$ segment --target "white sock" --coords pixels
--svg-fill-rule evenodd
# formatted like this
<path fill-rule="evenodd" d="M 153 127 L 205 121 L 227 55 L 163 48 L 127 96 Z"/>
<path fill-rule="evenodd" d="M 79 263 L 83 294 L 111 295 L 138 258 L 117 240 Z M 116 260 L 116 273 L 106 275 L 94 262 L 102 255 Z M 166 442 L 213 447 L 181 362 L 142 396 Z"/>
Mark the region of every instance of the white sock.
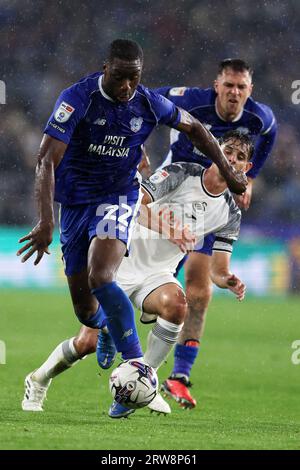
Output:
<path fill-rule="evenodd" d="M 50 379 L 51 379 L 67 369 L 73 366 L 80 358 L 74 346 L 74 342 L 75 336 L 73 338 L 66 340 L 58 345 L 46 360 L 32 375 L 32 379 L 38 382 L 43 386 L 48 386 Z"/>
<path fill-rule="evenodd" d="M 180 332 L 183 326 L 183 323 L 179 325 L 170 322 L 159 317 L 158 317 L 156 322 L 153 328 L 148 335 L 147 346 L 147 350 L 144 356 L 144 359 L 147 364 L 156 369 L 163 363 L 166 358 L 176 342 Z"/>

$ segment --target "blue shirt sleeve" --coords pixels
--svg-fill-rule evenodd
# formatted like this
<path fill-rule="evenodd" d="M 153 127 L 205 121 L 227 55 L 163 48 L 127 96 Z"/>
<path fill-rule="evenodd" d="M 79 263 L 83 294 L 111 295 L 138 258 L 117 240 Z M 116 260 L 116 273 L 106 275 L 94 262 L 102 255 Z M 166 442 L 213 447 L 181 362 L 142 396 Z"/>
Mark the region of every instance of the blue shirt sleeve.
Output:
<path fill-rule="evenodd" d="M 77 125 L 84 115 L 88 104 L 86 98 L 77 85 L 75 85 L 62 92 L 55 104 L 54 109 L 44 130 L 45 133 L 67 144 L 68 144 Z"/>
<path fill-rule="evenodd" d="M 180 121 L 181 117 L 180 110 L 172 102 L 156 92 L 148 89 L 148 97 L 150 104 L 152 110 L 156 118 L 157 124 L 165 124 L 173 128 L 176 128 Z"/>
<path fill-rule="evenodd" d="M 169 92 L 172 87 L 168 86 L 164 87 L 162 87 L 154 89 L 154 91 L 167 98 L 168 98 L 168 96 Z"/>
<path fill-rule="evenodd" d="M 264 127 L 261 133 L 256 141 L 254 154 L 252 160 L 253 166 L 247 174 L 248 177 L 254 178 L 256 177 L 270 154 L 276 139 L 277 131 L 277 123 L 274 115 L 270 108 L 265 106 L 267 112 L 264 121 Z"/>
<path fill-rule="evenodd" d="M 164 87 L 156 89 L 156 92 L 164 96 L 177 106 L 187 111 L 190 111 L 194 108 L 200 105 L 206 104 L 208 97 L 207 90 L 200 89 L 195 87 L 191 88 L 183 87 Z"/>

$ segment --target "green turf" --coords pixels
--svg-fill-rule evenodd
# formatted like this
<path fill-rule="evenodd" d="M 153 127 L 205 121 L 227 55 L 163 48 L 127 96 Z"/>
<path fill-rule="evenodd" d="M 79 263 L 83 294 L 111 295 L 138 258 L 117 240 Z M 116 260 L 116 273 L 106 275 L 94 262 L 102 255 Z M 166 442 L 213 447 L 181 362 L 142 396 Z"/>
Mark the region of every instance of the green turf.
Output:
<path fill-rule="evenodd" d="M 7 365 L 0 365 L 0 449 L 191 449 L 300 449 L 300 366 L 291 364 L 292 342 L 300 337 L 299 299 L 277 301 L 248 299 L 242 303 L 226 298 L 214 299 L 210 309 L 205 337 L 199 359 L 192 376 L 193 387 L 192 391 L 199 404 L 193 411 L 183 411 L 172 401 L 172 414 L 166 417 L 150 415 L 147 409 L 140 410 L 126 420 L 112 420 L 106 415 L 111 400 L 108 390 L 108 372 L 98 374 L 95 358 L 90 357 L 56 379 L 49 391 L 44 413 L 26 413 L 21 411 L 20 404 L 22 397 L 24 376 L 39 365 L 51 350 L 62 340 L 76 333 L 78 325 L 71 312 L 71 305 L 67 294 L 18 291 L 0 291 L 0 339 L 5 341 L 7 348 Z M 166 377 L 171 369 L 172 357 L 159 373 L 161 379 Z M 148 328 L 142 327 L 140 331 L 144 345 Z"/>

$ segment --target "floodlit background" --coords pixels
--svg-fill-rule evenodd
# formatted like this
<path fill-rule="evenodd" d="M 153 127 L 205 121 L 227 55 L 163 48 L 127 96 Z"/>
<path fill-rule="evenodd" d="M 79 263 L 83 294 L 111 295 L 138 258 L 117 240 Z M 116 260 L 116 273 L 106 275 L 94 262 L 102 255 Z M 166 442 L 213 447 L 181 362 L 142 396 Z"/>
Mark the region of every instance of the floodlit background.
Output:
<path fill-rule="evenodd" d="M 271 106 L 279 122 L 279 136 L 272 154 L 255 182 L 254 195 L 250 210 L 244 214 L 242 235 L 234 254 L 234 266 L 248 284 L 249 291 L 259 295 L 297 293 L 300 289 L 300 142 L 299 128 L 300 107 L 291 96 L 298 92 L 291 86 L 300 76 L 299 62 L 300 42 L 300 3 L 296 0 L 282 1 L 196 0 L 132 1 L 90 1 L 0 0 L 0 33 L 1 79 L 6 85 L 6 104 L 1 104 L 0 153 L 0 285 L 12 286 L 41 285 L 47 287 L 61 285 L 63 277 L 58 246 L 55 240 L 52 251 L 56 254 L 42 262 L 38 270 L 30 265 L 22 266 L 14 256 L 17 238 L 36 222 L 36 211 L 33 196 L 35 157 L 45 124 L 60 91 L 85 75 L 101 69 L 108 44 L 117 37 L 131 38 L 139 41 L 145 52 L 144 84 L 150 87 L 165 85 L 209 87 L 216 75 L 217 63 L 227 57 L 242 57 L 254 67 L 254 98 Z M 150 140 L 148 146 L 153 170 L 168 151 L 168 130 L 158 129 Z"/>

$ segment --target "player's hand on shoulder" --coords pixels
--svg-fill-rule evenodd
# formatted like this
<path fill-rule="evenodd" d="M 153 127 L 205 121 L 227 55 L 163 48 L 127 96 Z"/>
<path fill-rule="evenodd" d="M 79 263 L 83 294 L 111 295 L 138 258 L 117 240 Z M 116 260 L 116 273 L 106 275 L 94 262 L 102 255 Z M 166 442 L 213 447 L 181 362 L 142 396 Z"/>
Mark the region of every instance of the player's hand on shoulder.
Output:
<path fill-rule="evenodd" d="M 23 263 L 27 261 L 36 251 L 38 253 L 34 262 L 34 265 L 37 265 L 40 261 L 45 253 L 50 254 L 48 247 L 51 244 L 54 226 L 53 222 L 43 222 L 39 221 L 37 225 L 25 236 L 20 239 L 18 243 L 22 243 L 28 241 L 17 253 L 17 257 L 26 252 L 26 254 L 22 257 L 21 262 Z"/>

